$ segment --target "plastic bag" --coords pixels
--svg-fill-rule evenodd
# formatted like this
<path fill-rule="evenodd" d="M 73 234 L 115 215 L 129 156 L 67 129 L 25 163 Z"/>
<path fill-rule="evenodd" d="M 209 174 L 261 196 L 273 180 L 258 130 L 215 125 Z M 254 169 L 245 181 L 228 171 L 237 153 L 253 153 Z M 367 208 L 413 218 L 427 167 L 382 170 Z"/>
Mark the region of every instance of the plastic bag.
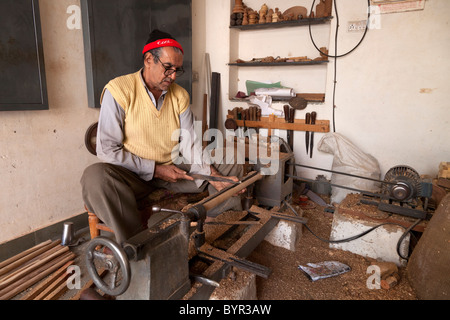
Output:
<path fill-rule="evenodd" d="M 326 261 L 315 264 L 309 263 L 305 266 L 299 265 L 298 268 L 304 272 L 312 281 L 317 281 L 317 280 L 331 277 L 335 276 L 351 271 L 351 268 L 347 265 L 340 262 L 334 261 Z"/>
<path fill-rule="evenodd" d="M 317 148 L 320 151 L 332 154 L 334 155 L 332 167 L 333 171 L 346 173 L 354 175 L 380 180 L 380 167 L 378 161 L 372 156 L 363 152 L 347 139 L 338 133 L 327 133 L 320 141 Z M 380 191 L 380 183 L 355 177 L 332 173 L 331 179 L 331 183 L 338 185 L 371 192 L 374 193 Z M 331 203 L 339 203 L 349 194 L 358 192 L 342 188 L 332 186 L 331 191 Z"/>
<path fill-rule="evenodd" d="M 246 83 L 247 95 L 250 96 L 256 89 L 261 88 L 284 88 L 281 86 L 281 82 L 274 83 L 266 82 L 260 82 L 249 80 L 247 80 Z"/>

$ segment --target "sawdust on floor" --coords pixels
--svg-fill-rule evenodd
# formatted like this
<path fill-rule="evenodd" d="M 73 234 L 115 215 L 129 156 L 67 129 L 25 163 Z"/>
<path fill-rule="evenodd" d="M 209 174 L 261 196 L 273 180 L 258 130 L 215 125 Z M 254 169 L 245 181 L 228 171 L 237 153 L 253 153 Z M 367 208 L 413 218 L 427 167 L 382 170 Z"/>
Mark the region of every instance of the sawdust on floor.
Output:
<path fill-rule="evenodd" d="M 316 238 L 303 226 L 302 236 L 296 247 L 295 252 L 282 248 L 273 246 L 264 240 L 247 259 L 251 261 L 262 264 L 272 269 L 272 273 L 267 280 L 257 276 L 257 299 L 262 300 L 418 300 L 408 281 L 405 268 L 399 268 L 400 282 L 394 287 L 388 290 L 382 289 L 368 289 L 367 281 L 371 274 L 367 273 L 367 269 L 374 260 L 346 251 L 330 248 L 329 244 Z M 297 266 L 312 263 L 318 263 L 324 261 L 338 261 L 350 266 L 352 271 L 332 277 L 312 282 Z M 321 238 L 328 239 L 331 231 L 332 214 L 325 212 L 323 207 L 316 205 L 312 208 L 303 210 L 303 216 L 308 219 L 308 225 L 315 234 Z"/>

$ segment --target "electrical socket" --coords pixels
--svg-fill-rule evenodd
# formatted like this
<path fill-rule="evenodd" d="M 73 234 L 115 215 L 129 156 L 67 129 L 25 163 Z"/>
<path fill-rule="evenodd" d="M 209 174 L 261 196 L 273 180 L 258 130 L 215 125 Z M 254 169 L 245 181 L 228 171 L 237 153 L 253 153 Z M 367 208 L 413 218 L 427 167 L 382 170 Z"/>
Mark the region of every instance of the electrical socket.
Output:
<path fill-rule="evenodd" d="M 359 21 L 349 21 L 347 31 L 350 32 L 364 32 L 367 27 L 367 20 L 361 20 Z"/>

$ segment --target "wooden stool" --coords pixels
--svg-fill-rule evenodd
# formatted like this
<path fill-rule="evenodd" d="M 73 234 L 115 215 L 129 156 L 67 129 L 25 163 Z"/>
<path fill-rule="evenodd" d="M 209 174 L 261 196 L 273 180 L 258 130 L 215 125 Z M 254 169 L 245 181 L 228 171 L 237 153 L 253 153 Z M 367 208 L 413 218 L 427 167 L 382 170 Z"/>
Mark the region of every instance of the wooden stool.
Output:
<path fill-rule="evenodd" d="M 181 194 L 162 189 L 157 189 L 151 193 L 148 197 L 138 202 L 138 209 L 141 215 L 142 220 L 142 224 L 146 229 L 148 220 L 153 213 L 152 210 L 152 205 L 157 204 L 168 208 L 181 210 L 181 209 L 185 204 L 197 202 L 207 196 L 207 191 L 197 194 Z M 91 238 L 92 239 L 99 236 L 101 231 L 104 231 L 114 233 L 112 229 L 107 226 L 97 217 L 95 213 L 89 211 L 89 210 L 85 205 L 85 209 L 88 213 L 88 219 Z M 183 197 L 187 201 L 179 207 L 176 206 L 177 199 Z"/>
<path fill-rule="evenodd" d="M 88 211 L 88 217 L 89 227 L 91 239 L 93 239 L 99 236 L 101 230 L 109 232 L 114 233 L 113 230 L 108 227 L 93 213 Z"/>
<path fill-rule="evenodd" d="M 107 232 L 114 233 L 114 231 L 103 223 L 96 215 L 95 213 L 89 211 L 85 206 L 86 211 L 87 209 L 88 215 L 88 220 L 91 239 L 93 239 L 99 236 L 101 231 L 105 231 Z M 145 228 L 147 228 L 147 224 L 144 220 L 149 218 L 151 214 L 151 208 L 146 208 L 140 211 L 143 217 L 143 224 Z"/>
<path fill-rule="evenodd" d="M 138 209 L 141 215 L 142 221 L 142 225 L 146 228 L 148 227 L 147 223 L 153 213 L 152 206 L 156 204 L 166 208 L 177 210 L 182 210 L 183 207 L 189 204 L 196 203 L 208 196 L 208 191 L 196 194 L 186 194 L 176 193 L 162 189 L 158 189 L 153 192 L 145 199 L 138 202 Z M 98 217 L 85 206 L 85 209 L 88 213 L 88 218 L 91 240 L 99 236 L 101 231 L 104 231 L 114 233 L 114 231 L 103 223 Z M 180 198 L 185 199 L 177 203 Z"/>

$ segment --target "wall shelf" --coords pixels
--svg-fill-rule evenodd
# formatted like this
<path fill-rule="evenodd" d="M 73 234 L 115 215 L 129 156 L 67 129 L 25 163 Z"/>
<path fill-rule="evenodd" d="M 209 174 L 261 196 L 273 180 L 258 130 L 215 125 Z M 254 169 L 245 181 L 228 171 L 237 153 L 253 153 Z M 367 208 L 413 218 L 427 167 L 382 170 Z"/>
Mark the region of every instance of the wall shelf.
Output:
<path fill-rule="evenodd" d="M 325 94 L 321 93 L 299 93 L 295 96 L 304 98 L 307 102 L 318 103 L 323 103 L 325 100 Z M 248 99 L 244 98 L 231 98 L 230 101 L 239 102 L 248 102 Z M 290 98 L 287 100 L 273 98 L 273 101 L 278 102 L 285 102 L 289 100 Z"/>
<path fill-rule="evenodd" d="M 245 25 L 230 26 L 231 29 L 238 29 L 243 31 L 248 30 L 253 30 L 268 29 L 288 27 L 303 26 L 322 24 L 329 22 L 333 17 L 329 16 L 330 17 L 316 18 L 306 18 L 297 20 L 285 21 L 269 23 Z"/>
<path fill-rule="evenodd" d="M 325 31 L 333 16 L 329 15 L 325 17 L 307 18 L 286 21 L 250 24 L 244 25 L 229 25 L 230 44 L 229 61 L 227 65 L 229 67 L 228 92 L 230 102 L 248 102 L 248 100 L 236 98 L 237 93 L 246 91 L 243 86 L 245 80 L 252 79 L 256 81 L 282 81 L 284 86 L 291 87 L 295 92 L 299 87 L 304 93 L 296 93 L 310 103 L 324 103 L 325 96 L 319 82 L 322 78 L 326 82 L 326 67 L 329 62 L 326 56 L 314 57 L 312 51 L 308 48 L 303 54 L 297 53 L 299 58 L 288 61 L 293 52 L 299 52 L 304 48 L 297 43 L 277 46 L 278 41 L 286 41 L 296 32 L 301 33 L 302 41 L 307 41 L 306 34 L 308 26 L 315 25 L 324 25 Z M 257 55 L 261 57 L 279 56 L 285 58 L 269 62 L 269 59 L 243 59 L 244 56 L 254 57 Z M 263 45 L 265 40 L 269 45 L 259 50 L 255 49 L 255 45 Z M 287 102 L 290 98 L 286 99 L 274 99 L 273 102 Z M 263 30 L 276 30 L 273 32 L 267 33 Z M 270 34 L 269 39 L 265 39 L 266 33 Z M 293 28 L 293 30 L 282 30 L 282 28 Z M 314 79 L 314 83 L 304 79 Z M 231 0 L 231 8 L 235 1 Z M 306 86 L 301 82 L 306 81 Z M 302 60 L 300 56 L 307 58 Z"/>
<path fill-rule="evenodd" d="M 274 66 L 288 66 L 303 65 L 301 66 L 308 65 L 315 65 L 327 63 L 330 62 L 327 60 L 311 60 L 307 61 L 287 62 L 255 62 L 235 63 L 231 63 L 227 64 L 230 66 L 249 67 L 255 67 Z"/>

